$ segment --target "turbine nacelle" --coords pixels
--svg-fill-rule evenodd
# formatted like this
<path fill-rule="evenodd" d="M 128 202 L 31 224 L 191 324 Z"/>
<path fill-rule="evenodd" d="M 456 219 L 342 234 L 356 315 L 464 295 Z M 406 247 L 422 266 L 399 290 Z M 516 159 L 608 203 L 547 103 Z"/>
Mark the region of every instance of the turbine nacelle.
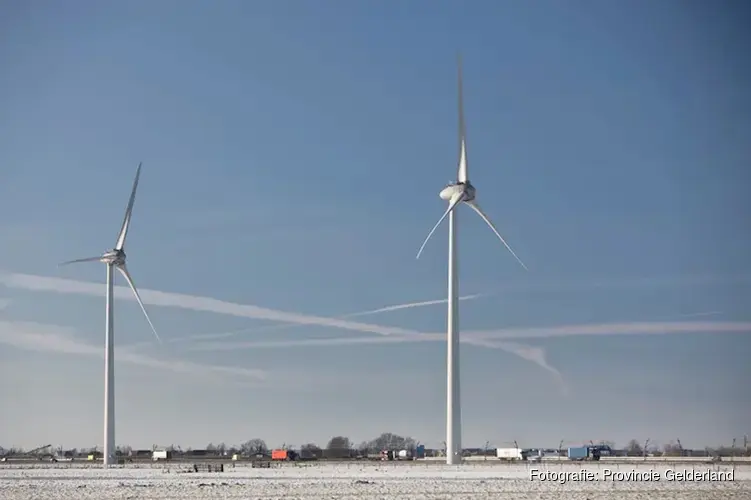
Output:
<path fill-rule="evenodd" d="M 455 182 L 448 185 L 439 193 L 440 198 L 446 201 L 450 201 L 460 194 L 463 194 L 462 201 L 468 202 L 474 200 L 476 195 L 476 190 L 472 184 L 468 181 L 466 182 Z"/>
<path fill-rule="evenodd" d="M 124 250 L 127 235 L 131 220 L 133 208 L 141 170 L 141 164 L 139 163 L 122 225 L 114 248 L 103 253 L 101 256 L 78 259 L 61 263 L 60 265 L 89 262 L 101 262 L 113 267 L 124 277 L 132 291 L 157 341 L 161 344 L 161 340 L 148 314 L 133 280 L 126 266 L 126 254 Z"/>
<path fill-rule="evenodd" d="M 478 204 L 476 200 L 476 188 L 469 182 L 467 152 L 466 127 L 465 127 L 462 84 L 461 59 L 458 63 L 458 96 L 459 126 L 458 135 L 459 151 L 456 181 L 449 184 L 439 193 L 441 199 L 448 202 L 448 206 L 441 217 L 428 234 L 417 253 L 418 260 L 429 239 L 443 221 L 462 204 L 466 205 L 482 218 L 492 231 L 525 270 L 525 265 L 516 255 Z"/>
<path fill-rule="evenodd" d="M 112 249 L 103 253 L 99 260 L 103 263 L 110 265 L 119 266 L 125 265 L 126 255 L 123 250 Z"/>

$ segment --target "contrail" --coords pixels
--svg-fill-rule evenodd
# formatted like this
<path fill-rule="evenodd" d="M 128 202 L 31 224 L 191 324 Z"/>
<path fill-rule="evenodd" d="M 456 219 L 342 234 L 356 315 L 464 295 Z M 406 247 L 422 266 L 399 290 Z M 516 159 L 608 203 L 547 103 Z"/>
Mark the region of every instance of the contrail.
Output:
<path fill-rule="evenodd" d="M 568 395 L 570 391 L 561 373 L 555 368 L 548 363 L 546 353 L 544 349 L 538 346 L 532 346 L 509 342 L 499 342 L 485 341 L 484 346 L 491 348 L 498 348 L 514 354 L 526 360 L 534 363 L 551 373 L 558 384 L 563 395 Z M 481 342 L 475 345 L 482 345 Z"/>
<path fill-rule="evenodd" d="M 21 349 L 29 350 L 98 357 L 103 358 L 102 348 L 82 342 L 74 337 L 71 329 L 55 325 L 51 325 L 29 322 L 18 322 L 0 321 L 0 343 Z M 124 362 L 137 365 L 163 369 L 173 372 L 206 375 L 230 375 L 262 380 L 267 377 L 266 371 L 242 368 L 207 365 L 172 359 L 159 359 L 143 355 L 128 352 L 118 353 L 117 362 Z"/>
<path fill-rule="evenodd" d="M 300 323 L 284 323 L 259 327 L 246 328 L 219 333 L 200 334 L 176 338 L 168 340 L 167 342 L 182 342 L 215 339 L 231 337 L 239 334 L 254 333 L 258 333 L 290 329 L 290 328 L 302 326 Z M 353 313 L 336 317 L 335 319 L 344 319 L 366 315 L 370 315 L 399 310 L 423 307 L 439 304 L 447 303 L 449 299 L 438 299 L 436 300 L 416 302 L 387 306 L 377 309 Z M 484 296 L 484 294 L 474 294 L 460 297 L 459 300 L 470 300 Z M 153 342 L 143 342 L 136 344 L 132 344 L 126 347 L 133 348 L 153 344 Z"/>
<path fill-rule="evenodd" d="M 354 313 L 343 316 L 341 318 L 347 318 L 368 315 L 404 309 L 406 309 L 447 303 L 449 299 L 439 299 L 435 300 L 387 306 L 378 309 Z M 471 294 L 473 295 L 462 296 L 457 299 L 461 301 L 470 300 L 485 296 L 485 294 Z"/>
<path fill-rule="evenodd" d="M 141 297 L 144 303 L 156 306 L 171 307 L 243 317 L 309 325 L 317 325 L 381 335 L 412 335 L 414 331 L 396 327 L 391 327 L 276 310 L 257 306 L 240 304 L 206 297 L 164 292 L 153 290 L 141 290 Z M 67 294 L 76 294 L 100 297 L 104 295 L 99 283 L 89 282 L 34 275 L 12 273 L 10 274 L 0 274 L 0 282 L 9 287 L 38 291 L 43 291 Z M 136 300 L 128 294 L 130 291 L 128 287 L 116 286 L 115 290 L 119 299 Z"/>
<path fill-rule="evenodd" d="M 751 322 L 653 322 L 643 323 L 618 323 L 563 325 L 547 327 L 468 331 L 462 333 L 461 342 L 487 347 L 487 342 L 538 338 L 548 338 L 578 336 L 645 335 L 657 335 L 699 333 L 751 333 Z M 345 337 L 317 339 L 299 339 L 274 341 L 214 342 L 198 343 L 188 349 L 202 351 L 271 348 L 327 346 L 362 344 L 377 344 L 444 341 L 445 333 L 420 333 L 412 336 Z"/>
<path fill-rule="evenodd" d="M 715 316 L 724 314 L 723 312 L 719 311 L 709 311 L 707 312 L 701 312 L 685 314 L 679 316 L 685 318 L 696 317 Z"/>
<path fill-rule="evenodd" d="M 548 327 L 467 331 L 467 335 L 477 338 L 492 339 L 545 338 L 567 336 L 590 335 L 617 335 L 640 334 L 651 335 L 711 332 L 724 333 L 746 333 L 751 332 L 751 322 L 648 322 L 610 323 L 575 325 L 564 325 Z"/>
<path fill-rule="evenodd" d="M 325 326 L 385 336 L 398 336 L 418 339 L 424 333 L 412 330 L 316 316 L 293 313 L 224 301 L 213 298 L 141 289 L 141 298 L 144 303 L 155 306 L 172 307 L 259 319 L 265 319 L 290 323 Z M 0 273 L 0 282 L 9 287 L 38 291 L 44 291 L 67 294 L 76 294 L 100 297 L 104 295 L 101 285 L 97 283 L 18 273 Z M 115 286 L 116 295 L 127 300 L 135 300 L 127 287 Z M 466 343 L 473 343 L 470 338 Z"/>

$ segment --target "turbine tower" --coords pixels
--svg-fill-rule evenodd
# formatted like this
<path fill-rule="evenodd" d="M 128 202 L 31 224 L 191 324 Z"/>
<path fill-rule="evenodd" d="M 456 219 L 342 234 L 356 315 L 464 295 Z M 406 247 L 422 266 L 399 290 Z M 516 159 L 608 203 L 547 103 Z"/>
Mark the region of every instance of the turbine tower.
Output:
<path fill-rule="evenodd" d="M 462 73 L 461 58 L 458 58 L 458 111 L 459 119 L 458 136 L 459 150 L 457 180 L 444 188 L 439 194 L 440 198 L 449 203 L 448 208 L 431 230 L 417 253 L 418 259 L 430 238 L 444 219 L 448 216 L 449 232 L 448 265 L 447 363 L 447 408 L 446 463 L 450 465 L 461 463 L 462 457 L 461 434 L 461 414 L 459 368 L 459 333 L 458 300 L 459 294 L 457 260 L 457 225 L 456 208 L 462 203 L 467 205 L 480 216 L 521 265 L 527 269 L 476 202 L 476 188 L 469 182 L 467 156 L 466 135 L 463 106 Z"/>
<path fill-rule="evenodd" d="M 103 462 L 105 466 L 110 465 L 116 462 L 115 451 L 115 414 L 114 383 L 114 328 L 113 313 L 114 269 L 118 270 L 123 276 L 132 290 L 157 340 L 162 343 L 149 316 L 126 266 L 126 255 L 124 250 L 127 233 L 130 225 L 133 207 L 141 169 L 141 163 L 139 163 L 125 215 L 114 249 L 107 251 L 102 256 L 78 259 L 62 263 L 60 266 L 76 263 L 98 261 L 106 263 L 106 306 L 105 310 L 106 324 L 105 349 L 104 428 L 104 443 Z"/>

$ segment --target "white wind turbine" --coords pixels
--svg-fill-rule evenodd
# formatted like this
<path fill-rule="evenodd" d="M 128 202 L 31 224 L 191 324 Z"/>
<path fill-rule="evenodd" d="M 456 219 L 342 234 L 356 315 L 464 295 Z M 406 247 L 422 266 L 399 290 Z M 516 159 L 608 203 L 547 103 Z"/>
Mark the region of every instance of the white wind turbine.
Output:
<path fill-rule="evenodd" d="M 115 445 L 114 348 L 113 295 L 114 281 L 113 270 L 117 269 L 123 276 L 132 290 L 157 340 L 162 343 L 148 314 L 126 266 L 126 255 L 124 249 L 127 233 L 130 225 L 133 207 L 141 169 L 141 163 L 139 163 L 126 212 L 114 249 L 107 251 L 102 256 L 78 259 L 62 263 L 60 266 L 76 263 L 98 261 L 105 263 L 107 268 L 106 287 L 106 306 L 105 310 L 106 322 L 105 353 L 105 379 L 104 436 L 104 443 L 103 462 L 105 466 L 115 463 Z"/>
<path fill-rule="evenodd" d="M 447 410 L 446 463 L 450 465 L 461 463 L 462 458 L 461 435 L 461 417 L 459 371 L 458 271 L 457 266 L 457 225 L 456 208 L 462 203 L 466 204 L 480 216 L 521 265 L 527 269 L 503 238 L 490 220 L 475 201 L 476 190 L 469 180 L 462 89 L 462 76 L 461 59 L 458 58 L 458 77 L 459 151 L 457 181 L 446 186 L 439 195 L 442 199 L 449 202 L 449 206 L 427 236 L 417 255 L 418 260 L 427 243 L 440 224 L 448 215 L 449 223 L 448 280 L 447 384 Z"/>

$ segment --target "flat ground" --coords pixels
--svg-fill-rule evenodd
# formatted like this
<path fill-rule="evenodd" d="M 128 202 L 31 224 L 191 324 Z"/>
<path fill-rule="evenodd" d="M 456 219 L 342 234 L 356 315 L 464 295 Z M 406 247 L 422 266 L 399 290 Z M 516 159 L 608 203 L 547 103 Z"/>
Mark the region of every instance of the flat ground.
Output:
<path fill-rule="evenodd" d="M 751 496 L 751 467 L 735 467 L 733 481 L 670 481 L 668 471 L 731 471 L 731 467 L 687 464 L 675 465 L 544 464 L 496 466 L 479 463 L 456 466 L 439 465 L 406 467 L 384 463 L 342 464 L 306 464 L 267 469 L 254 469 L 248 466 L 227 467 L 223 473 L 186 473 L 187 464 L 121 466 L 109 469 L 68 463 L 64 464 L 9 465 L 0 467 L 0 500 L 32 499 L 36 500 L 185 499 L 219 498 L 228 499 L 413 499 L 448 499 L 601 500 L 645 500 L 664 499 L 687 500 L 748 500 Z M 562 473 L 577 474 L 588 471 L 597 477 L 591 481 L 529 479 L 532 469 L 558 475 Z M 608 470 L 627 474 L 634 472 L 655 474 L 659 480 L 605 478 Z"/>

